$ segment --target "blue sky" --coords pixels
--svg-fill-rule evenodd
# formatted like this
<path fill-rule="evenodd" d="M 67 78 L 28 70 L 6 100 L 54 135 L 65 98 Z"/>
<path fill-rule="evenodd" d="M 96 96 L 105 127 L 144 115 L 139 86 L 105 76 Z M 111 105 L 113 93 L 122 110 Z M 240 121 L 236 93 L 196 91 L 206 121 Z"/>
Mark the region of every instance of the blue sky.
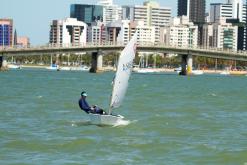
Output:
<path fill-rule="evenodd" d="M 62 19 L 70 16 L 70 4 L 78 3 L 81 4 L 95 4 L 98 0 L 0 0 L 0 18 L 12 18 L 14 21 L 14 28 L 16 29 L 19 36 L 28 36 L 30 39 L 32 45 L 43 45 L 49 41 L 49 26 L 51 21 L 55 19 Z M 161 6 L 170 7 L 172 8 L 172 15 L 175 16 L 177 11 L 177 0 L 156 0 Z M 123 5 L 141 5 L 144 0 L 113 0 L 114 4 Z M 210 3 L 223 2 L 227 0 L 207 0 L 207 9 Z"/>

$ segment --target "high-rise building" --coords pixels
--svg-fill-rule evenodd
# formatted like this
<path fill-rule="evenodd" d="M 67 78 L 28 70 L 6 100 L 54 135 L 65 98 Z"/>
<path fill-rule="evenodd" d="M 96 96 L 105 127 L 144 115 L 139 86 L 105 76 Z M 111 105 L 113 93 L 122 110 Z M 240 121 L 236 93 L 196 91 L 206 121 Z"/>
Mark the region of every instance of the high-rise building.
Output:
<path fill-rule="evenodd" d="M 228 0 L 228 3 L 231 4 L 232 4 L 232 17 L 235 18 L 239 19 L 240 22 L 244 21 L 242 20 L 243 16 L 243 3 L 242 1 L 244 0 Z"/>
<path fill-rule="evenodd" d="M 126 19 L 133 21 L 144 21 L 144 24 L 150 26 L 164 26 L 168 23 L 169 23 L 171 16 L 171 8 L 167 7 L 161 7 L 157 2 L 153 1 L 148 1 L 144 2 L 143 6 L 138 5 L 134 6 L 122 6 L 123 10 L 122 15 L 123 20 L 127 20 Z"/>
<path fill-rule="evenodd" d="M 243 50 L 247 50 L 247 0 L 246 0 L 245 7 L 246 5 L 246 9 L 244 14 L 246 19 L 245 18 L 245 22 L 244 35 L 243 43 L 244 47 L 243 45 Z"/>
<path fill-rule="evenodd" d="M 15 29 L 14 34 L 14 38 L 13 45 L 17 45 L 17 31 Z"/>
<path fill-rule="evenodd" d="M 197 41 L 199 45 L 202 45 L 202 25 L 204 24 L 205 20 L 205 15 L 206 17 L 205 10 L 205 6 L 206 0 L 178 0 L 178 16 L 182 16 L 184 15 L 188 17 L 189 17 L 190 22 L 192 22 L 198 25 L 198 41 Z"/>
<path fill-rule="evenodd" d="M 13 20 L 11 19 L 0 19 L 0 46 L 13 46 Z"/>
<path fill-rule="evenodd" d="M 187 48 L 189 47 L 194 48 L 192 47 L 197 47 L 198 33 L 198 27 L 192 22 L 190 22 L 188 17 L 186 16 L 183 16 L 179 17 L 172 18 L 169 24 L 161 30 L 161 41 L 165 43 L 167 45 L 178 47 L 183 47 Z"/>
<path fill-rule="evenodd" d="M 177 16 L 188 16 L 189 11 L 189 7 L 188 4 L 189 6 L 189 1 L 187 0 L 178 0 L 178 3 Z"/>
<path fill-rule="evenodd" d="M 106 30 L 105 26 L 102 22 L 96 21 L 98 22 L 94 22 L 88 27 L 87 32 L 87 42 L 90 42 L 98 44 L 103 44 L 106 40 Z"/>
<path fill-rule="evenodd" d="M 242 0 L 236 1 L 238 0 L 232 1 L 234 0 L 228 0 L 227 3 L 214 3 L 210 4 L 210 22 L 215 22 L 223 17 L 227 19 L 238 19 L 240 23 L 241 22 L 245 22 L 246 18 L 246 5 L 244 5 L 242 4 Z"/>
<path fill-rule="evenodd" d="M 159 42 L 160 32 L 160 28 L 165 26 L 165 25 L 169 23 L 171 16 L 171 8 L 165 7 L 160 7 L 160 6 L 157 2 L 149 0 L 149 1 L 144 2 L 143 6 L 138 5 L 134 6 L 123 6 L 123 12 L 122 17 L 123 19 L 127 19 L 133 21 L 143 21 L 145 26 L 154 26 L 155 28 L 155 41 L 156 43 Z"/>
<path fill-rule="evenodd" d="M 137 42 L 141 44 L 150 43 L 154 43 L 155 39 L 155 27 L 144 25 L 144 22 L 142 21 L 137 21 L 123 20 L 120 20 L 107 24 L 106 29 L 107 27 L 107 39 L 110 41 L 114 43 L 120 43 L 127 44 L 128 42 L 134 34 L 136 31 L 137 33 Z"/>
<path fill-rule="evenodd" d="M 243 14 L 242 12 L 243 18 L 243 20 L 241 24 L 239 25 L 242 25 L 238 27 L 238 50 L 247 50 L 247 0 L 246 1 L 246 3 L 242 6 L 244 6 L 243 9 Z"/>
<path fill-rule="evenodd" d="M 141 44 L 150 43 L 154 43 L 155 41 L 155 27 L 151 26 L 149 26 L 145 25 L 143 21 L 137 21 L 123 20 L 122 23 L 121 30 L 119 34 L 118 39 L 119 42 L 124 42 L 122 43 L 127 44 L 128 42 L 137 30 L 137 42 Z"/>
<path fill-rule="evenodd" d="M 73 18 L 66 18 L 68 19 L 60 20 L 53 20 L 50 26 L 50 43 L 53 44 L 65 45 L 68 44 L 84 44 L 86 43 L 87 31 L 87 24 L 81 21 L 77 21 L 77 19 Z"/>
<path fill-rule="evenodd" d="M 95 5 L 79 4 L 75 4 L 71 5 L 70 10 L 70 17 L 72 18 L 76 18 L 80 21 L 82 21 L 86 23 L 90 26 L 91 23 L 94 22 L 100 21 L 104 23 L 105 24 L 109 23 L 113 21 L 120 20 L 122 16 L 122 8 L 116 5 L 112 5 L 111 3 L 107 4 L 107 5 L 103 3 L 102 5 Z"/>
<path fill-rule="evenodd" d="M 116 44 L 118 42 L 118 38 L 117 40 L 119 34 L 121 30 L 122 25 L 122 21 L 120 20 L 116 21 L 115 21 L 107 24 L 106 27 L 106 40 L 111 43 L 114 44 Z"/>
<path fill-rule="evenodd" d="M 30 45 L 30 39 L 28 37 L 24 36 L 19 36 L 21 37 L 17 37 L 17 45 L 21 47 L 29 47 Z"/>
<path fill-rule="evenodd" d="M 226 3 L 214 3 L 210 4 L 210 22 L 216 22 L 221 19 L 224 18 L 226 19 L 226 22 L 231 23 L 237 26 L 238 26 L 238 44 L 237 49 L 240 50 L 246 50 L 247 46 L 246 35 L 246 31 L 245 24 L 247 19 L 246 14 L 246 4 L 243 4 L 242 0 L 227 0 Z"/>
<path fill-rule="evenodd" d="M 214 23 L 210 23 L 203 25 L 203 46 L 206 47 L 214 47 L 226 49 L 230 49 L 237 50 L 238 42 L 238 27 L 226 22 L 226 18 L 221 18 L 221 19 Z"/>
<path fill-rule="evenodd" d="M 205 0 L 178 0 L 178 16 L 188 16 L 190 21 L 195 23 L 200 24 L 205 22 Z"/>
<path fill-rule="evenodd" d="M 117 20 L 121 20 L 122 18 L 122 8 L 117 5 L 110 5 L 106 6 L 103 6 L 103 21 L 106 25 L 107 24 L 111 22 L 113 22 Z"/>
<path fill-rule="evenodd" d="M 70 16 L 71 18 L 75 18 L 79 21 L 81 21 L 87 23 L 89 26 L 92 22 L 99 21 L 103 21 L 103 6 L 97 5 L 78 4 L 77 4 L 72 4 L 70 7 Z"/>

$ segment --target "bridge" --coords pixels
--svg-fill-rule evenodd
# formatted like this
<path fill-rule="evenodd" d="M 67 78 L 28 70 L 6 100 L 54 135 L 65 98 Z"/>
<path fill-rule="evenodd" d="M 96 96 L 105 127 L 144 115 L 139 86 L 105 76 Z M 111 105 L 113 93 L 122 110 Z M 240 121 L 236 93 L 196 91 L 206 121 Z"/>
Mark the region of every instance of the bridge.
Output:
<path fill-rule="evenodd" d="M 54 45 L 50 44 L 42 46 L 33 47 L 27 48 L 20 48 L 4 47 L 0 48 L 0 68 L 3 67 L 3 62 L 5 57 L 12 56 L 33 56 L 49 54 L 63 54 L 72 53 L 79 54 L 83 52 L 91 53 L 92 55 L 91 72 L 96 72 L 101 69 L 102 65 L 103 52 L 112 51 L 120 51 L 124 48 L 124 44 L 113 44 L 109 43 L 101 44 L 88 43 L 85 45 Z M 224 59 L 242 61 L 247 61 L 247 51 L 235 51 L 230 49 L 226 50 L 217 48 L 207 48 L 199 47 L 195 48 L 173 47 L 162 44 L 158 44 L 142 43 L 137 46 L 137 51 L 144 52 L 152 52 L 168 54 L 168 53 L 181 55 L 181 59 L 182 73 L 183 75 L 190 74 L 192 70 L 192 57 L 194 56 L 211 57 L 209 58 Z"/>

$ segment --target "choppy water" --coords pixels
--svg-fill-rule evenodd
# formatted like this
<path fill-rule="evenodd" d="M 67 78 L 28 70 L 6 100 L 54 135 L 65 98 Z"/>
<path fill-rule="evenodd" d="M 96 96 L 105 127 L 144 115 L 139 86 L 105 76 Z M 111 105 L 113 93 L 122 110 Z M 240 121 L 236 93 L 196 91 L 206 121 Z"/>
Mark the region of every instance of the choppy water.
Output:
<path fill-rule="evenodd" d="M 172 74 L 160 74 L 150 75 L 132 74 L 127 95 L 123 106 L 117 111 L 131 121 L 128 126 L 112 127 L 101 127 L 90 124 L 86 115 L 78 107 L 77 103 L 81 90 L 85 90 L 89 93 L 88 100 L 90 104 L 96 104 L 106 108 L 109 102 L 109 96 L 111 92 L 111 81 L 114 73 L 91 74 L 86 72 L 54 72 L 43 70 L 24 70 L 4 72 L 0 74 L 0 164 L 104 164 L 159 164 L 174 165 L 193 164 L 212 164 L 221 165 L 234 164 L 247 165 L 247 76 L 240 77 L 209 75 L 185 77 Z"/>

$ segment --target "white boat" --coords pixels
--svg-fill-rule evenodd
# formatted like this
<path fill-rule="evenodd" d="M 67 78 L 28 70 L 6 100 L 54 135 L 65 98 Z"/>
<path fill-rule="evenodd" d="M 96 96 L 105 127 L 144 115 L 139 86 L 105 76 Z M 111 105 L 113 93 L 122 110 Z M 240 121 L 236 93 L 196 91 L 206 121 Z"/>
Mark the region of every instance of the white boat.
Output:
<path fill-rule="evenodd" d="M 122 123 L 123 120 L 124 122 L 124 117 L 120 115 L 112 116 L 114 115 L 104 115 L 94 114 L 90 113 L 89 116 L 92 124 L 99 125 L 117 125 Z"/>
<path fill-rule="evenodd" d="M 63 71 L 69 71 L 73 69 L 70 67 L 60 67 L 59 69 Z"/>
<path fill-rule="evenodd" d="M 192 70 L 192 74 L 195 75 L 201 75 L 205 73 L 201 70 Z"/>
<path fill-rule="evenodd" d="M 107 115 L 93 114 L 89 114 L 90 119 L 92 124 L 103 125 L 113 125 L 111 126 L 117 125 L 125 121 L 123 116 L 119 115 L 110 115 L 112 114 L 112 110 L 119 107 L 123 101 L 128 85 L 128 81 L 132 71 L 133 65 L 133 59 L 134 61 L 136 51 L 137 33 L 135 33 L 131 40 L 129 42 L 121 53 L 119 59 L 117 69 L 114 80 L 113 84 L 113 88 L 111 97 L 109 110 Z"/>
<path fill-rule="evenodd" d="M 88 71 L 91 69 L 87 66 L 84 65 L 77 67 L 71 67 L 71 70 L 76 71 Z"/>
<path fill-rule="evenodd" d="M 201 75 L 205 73 L 201 70 L 192 70 L 191 73 L 193 75 Z M 182 68 L 180 67 L 176 68 L 173 70 L 176 71 L 178 73 L 180 73 L 182 70 Z"/>
<path fill-rule="evenodd" d="M 137 73 L 156 73 L 160 72 L 160 69 L 152 68 L 135 68 L 133 71 Z"/>
<path fill-rule="evenodd" d="M 86 66 L 71 67 L 70 67 L 65 66 L 63 67 L 59 67 L 59 70 L 64 71 L 89 71 L 90 68 Z"/>
<path fill-rule="evenodd" d="M 53 64 L 52 56 L 51 54 L 50 64 L 51 63 L 49 67 L 46 67 L 46 69 L 50 70 L 54 70 L 59 71 L 59 65 L 58 65 L 54 63 Z"/>
<path fill-rule="evenodd" d="M 145 61 L 145 57 L 143 54 L 140 58 L 139 64 L 137 65 L 133 68 L 133 72 L 138 73 L 155 73 L 160 72 L 160 69 L 155 68 L 157 67 L 150 68 L 152 67 L 148 67 L 148 56 L 146 56 L 146 63 Z M 154 66 L 156 66 L 156 55 L 155 58 L 153 67 Z"/>
<path fill-rule="evenodd" d="M 178 73 L 180 73 L 182 70 L 182 68 L 180 67 L 176 68 L 173 70 Z"/>
<path fill-rule="evenodd" d="M 16 61 L 15 61 L 13 56 L 12 55 L 12 59 L 10 63 L 8 64 L 7 65 L 8 68 L 11 69 L 21 69 L 21 65 L 16 63 Z"/>
<path fill-rule="evenodd" d="M 6 66 L 10 69 L 21 69 L 21 65 L 13 64 L 9 64 Z"/>
<path fill-rule="evenodd" d="M 221 72 L 220 71 L 220 75 L 230 75 L 230 71 L 226 70 Z"/>
<path fill-rule="evenodd" d="M 59 70 L 59 66 L 55 64 L 50 65 L 52 66 L 46 67 L 46 69 L 51 70 Z"/>

